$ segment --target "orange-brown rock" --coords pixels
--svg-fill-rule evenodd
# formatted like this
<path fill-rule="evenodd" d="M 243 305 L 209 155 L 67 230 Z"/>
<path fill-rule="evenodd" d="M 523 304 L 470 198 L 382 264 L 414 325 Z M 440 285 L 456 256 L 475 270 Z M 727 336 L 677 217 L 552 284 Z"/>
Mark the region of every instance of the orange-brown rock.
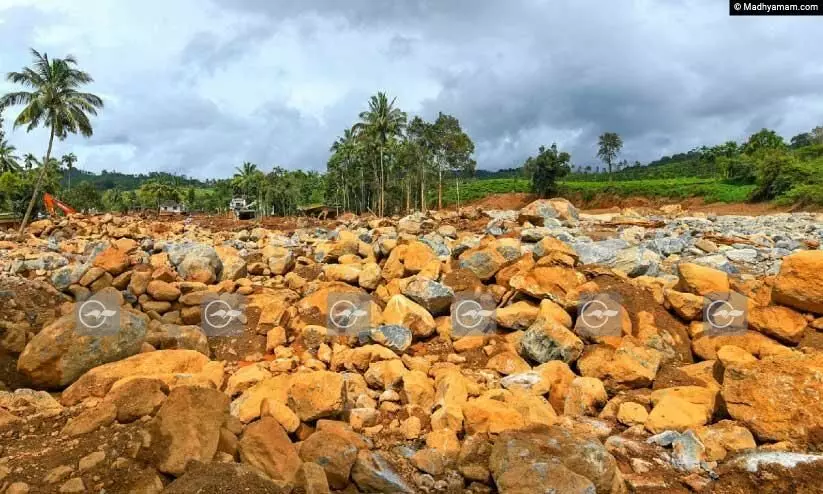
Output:
<path fill-rule="evenodd" d="M 823 273 L 823 250 L 811 250 L 796 253 L 783 258 L 779 274 L 775 279 L 772 291 L 773 300 L 777 303 L 800 310 L 823 314 L 823 283 L 821 283 L 821 273 Z"/>

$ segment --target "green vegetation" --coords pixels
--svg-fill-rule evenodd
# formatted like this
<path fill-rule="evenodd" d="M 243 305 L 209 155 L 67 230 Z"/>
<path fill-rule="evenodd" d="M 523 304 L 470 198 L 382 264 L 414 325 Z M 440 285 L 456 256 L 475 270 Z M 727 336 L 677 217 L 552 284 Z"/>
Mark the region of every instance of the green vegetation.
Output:
<path fill-rule="evenodd" d="M 7 76 L 8 81 L 31 89 L 31 91 L 18 91 L 7 94 L 0 99 L 0 108 L 16 105 L 24 105 L 23 109 L 14 122 L 15 127 L 26 125 L 28 132 L 41 126 L 49 127 L 49 142 L 43 162 L 44 164 L 35 182 L 32 196 L 20 226 L 20 233 L 22 233 L 30 216 L 49 166 L 55 137 L 62 141 L 70 134 L 80 133 L 87 138 L 94 134 L 88 115 L 96 115 L 98 109 L 103 107 L 103 102 L 97 95 L 77 91 L 79 87 L 94 82 L 89 74 L 78 69 L 76 59 L 70 55 L 62 59 L 49 59 L 47 53 L 41 54 L 32 48 L 33 63 L 31 67 L 25 67 L 19 72 L 10 72 Z"/>
<path fill-rule="evenodd" d="M 156 210 L 169 203 L 183 204 L 189 211 L 225 212 L 232 197 L 243 196 L 262 215 L 298 214 L 300 205 L 325 204 L 360 213 L 368 211 L 384 215 L 456 204 L 500 193 L 533 192 L 541 196 L 564 195 L 590 200 L 600 196 L 641 196 L 679 199 L 699 196 L 710 202 L 775 201 L 782 203 L 823 204 L 823 125 L 793 137 L 787 142 L 773 130 L 763 129 L 741 143 L 730 141 L 710 147 L 705 146 L 643 164 L 618 159 L 624 143 L 619 134 L 607 131 L 598 138 L 598 157 L 604 164 L 574 164 L 573 157 L 555 146 L 540 146 L 537 155 L 527 159 L 520 167 L 495 171 L 475 170 L 474 144 L 454 116 L 440 113 L 432 123 L 402 111 L 395 100 L 380 92 L 370 98 L 366 108 L 331 146 L 326 173 L 293 171 L 275 165 L 269 171 L 251 161 L 240 164 L 231 178 L 200 180 L 161 171 L 135 175 L 104 170 L 98 174 L 83 170 L 75 153 L 54 154 L 55 139 L 62 142 L 69 134 L 92 135 L 91 117 L 104 105 L 97 95 L 79 91 L 93 80 L 89 74 L 78 69 L 73 56 L 54 59 L 32 49 L 33 65 L 7 75 L 8 80 L 28 90 L 11 92 L 0 98 L 0 112 L 15 106 L 23 107 L 13 122 L 15 127 L 24 126 L 28 132 L 41 126 L 49 130 L 49 143 L 42 161 L 30 152 L 23 154 L 9 141 L 0 121 L 0 208 L 25 218 L 40 211 L 42 192 L 49 192 L 83 212 Z"/>
<path fill-rule="evenodd" d="M 570 154 L 566 152 L 558 152 L 557 146 L 553 143 L 551 147 L 547 149 L 543 146 L 540 146 L 538 156 L 528 158 L 523 166 L 524 173 L 530 179 L 533 192 L 542 198 L 546 198 L 556 195 L 558 191 L 557 184 L 557 180 L 567 175 L 570 171 Z"/>
<path fill-rule="evenodd" d="M 417 116 L 408 122 L 406 113 L 395 106 L 382 91 L 370 99 L 368 110 L 360 113 L 360 120 L 344 132 L 331 147 L 332 154 L 327 165 L 327 181 L 326 200 L 347 210 L 359 212 L 372 211 L 378 214 L 391 214 L 414 209 L 425 210 L 432 204 L 431 185 L 437 183 L 437 205 L 443 207 L 443 190 L 450 178 L 454 180 L 456 201 L 460 201 L 460 180 L 473 176 L 475 163 L 471 156 L 475 146 L 455 117 L 441 113 L 434 122 L 428 122 Z"/>

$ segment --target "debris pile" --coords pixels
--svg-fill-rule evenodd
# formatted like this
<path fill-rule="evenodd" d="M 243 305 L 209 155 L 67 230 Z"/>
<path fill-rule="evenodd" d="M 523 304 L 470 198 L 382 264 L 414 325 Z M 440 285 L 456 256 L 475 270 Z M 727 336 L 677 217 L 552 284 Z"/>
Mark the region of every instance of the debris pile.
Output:
<path fill-rule="evenodd" d="M 823 259 L 821 218 L 809 213 L 755 217 L 692 216 L 672 206 L 651 217 L 628 210 L 606 215 L 585 215 L 564 199 L 539 200 L 517 211 L 467 209 L 386 219 L 347 215 L 313 228 L 214 230 L 194 222 L 165 222 L 115 215 L 44 220 L 30 224 L 26 241 L 0 234 L 0 492 L 274 492 L 506 493 L 745 492 L 753 487 L 815 493 L 823 467 Z"/>

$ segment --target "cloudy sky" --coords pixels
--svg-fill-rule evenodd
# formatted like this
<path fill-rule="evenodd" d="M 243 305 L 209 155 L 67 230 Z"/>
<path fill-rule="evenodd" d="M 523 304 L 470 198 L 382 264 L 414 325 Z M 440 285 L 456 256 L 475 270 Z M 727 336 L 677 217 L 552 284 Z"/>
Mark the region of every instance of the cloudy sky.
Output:
<path fill-rule="evenodd" d="M 75 152 L 84 170 L 171 171 L 198 177 L 226 177 L 244 159 L 263 166 L 324 170 L 330 144 L 365 106 L 369 96 L 380 89 L 391 93 L 405 111 L 432 119 L 440 111 L 456 115 L 476 143 L 478 167 L 492 170 L 517 165 L 540 145 L 554 143 L 571 152 L 576 165 L 596 162 L 596 137 L 604 131 L 617 131 L 626 141 L 622 158 L 645 161 L 701 145 L 742 138 L 765 126 L 788 137 L 823 123 L 823 71 L 821 18 L 729 18 L 727 2 L 719 0 L 181 0 L 0 0 L 0 71 L 18 70 L 29 61 L 29 46 L 56 56 L 72 53 L 96 80 L 91 90 L 103 97 L 107 106 L 96 121 L 93 139 L 72 138 L 57 144 L 56 153 Z M 21 152 L 43 153 L 48 135 L 20 128 L 9 136 Z M 18 110 L 14 107 L 5 114 L 7 131 Z M 0 92 L 12 88 L 3 80 Z"/>

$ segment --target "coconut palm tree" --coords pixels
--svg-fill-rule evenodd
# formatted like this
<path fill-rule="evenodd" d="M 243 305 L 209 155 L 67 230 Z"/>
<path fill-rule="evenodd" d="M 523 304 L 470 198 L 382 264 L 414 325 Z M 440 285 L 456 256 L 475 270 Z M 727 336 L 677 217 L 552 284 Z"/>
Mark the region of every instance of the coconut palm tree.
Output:
<path fill-rule="evenodd" d="M 610 132 L 606 132 L 599 137 L 598 144 L 599 147 L 597 155 L 608 165 L 609 181 L 612 181 L 612 166 L 613 162 L 623 145 L 622 138 L 616 133 Z"/>
<path fill-rule="evenodd" d="M 236 171 L 233 177 L 233 185 L 242 190 L 246 200 L 249 200 L 248 194 L 250 188 L 258 177 L 258 173 L 259 171 L 257 165 L 250 162 L 244 162 L 242 166 L 235 168 Z"/>
<path fill-rule="evenodd" d="M 0 106 L 25 105 L 14 123 L 15 128 L 26 124 L 28 132 L 40 126 L 49 127 L 49 142 L 43 163 L 50 163 L 54 139 L 63 140 L 70 134 L 79 133 L 86 137 L 92 136 L 93 130 L 88 115 L 97 115 L 97 110 L 103 107 L 103 101 L 96 95 L 79 91 L 80 87 L 94 81 L 88 73 L 78 69 L 76 60 L 71 54 L 62 59 L 57 58 L 49 59 L 48 55 L 32 49 L 33 64 L 19 72 L 8 72 L 7 80 L 31 89 L 31 91 L 18 91 L 9 93 L 0 98 Z M 35 184 L 34 192 L 20 227 L 21 236 L 25 228 L 38 195 L 45 171 L 49 167 L 43 167 Z"/>
<path fill-rule="evenodd" d="M 369 110 L 362 112 L 359 116 L 361 122 L 357 124 L 357 129 L 363 131 L 377 141 L 380 160 L 380 184 L 379 215 L 383 217 L 385 210 L 385 182 L 384 153 L 387 141 L 401 134 L 405 126 L 407 118 L 406 113 L 394 106 L 396 97 L 389 102 L 387 95 L 383 92 L 378 92 L 378 94 L 371 97 L 369 104 Z"/>
<path fill-rule="evenodd" d="M 38 161 L 36 157 L 32 153 L 28 153 L 23 156 L 24 166 L 27 171 L 32 169 Z"/>
<path fill-rule="evenodd" d="M 9 172 L 15 172 L 20 170 L 19 158 L 13 154 L 16 148 L 3 139 L 0 139 L 0 173 Z"/>
<path fill-rule="evenodd" d="M 71 188 L 71 173 L 74 167 L 74 163 L 76 163 L 78 159 L 74 153 L 68 153 L 62 157 L 62 163 L 66 166 L 68 174 L 67 184 L 69 191 Z"/>

